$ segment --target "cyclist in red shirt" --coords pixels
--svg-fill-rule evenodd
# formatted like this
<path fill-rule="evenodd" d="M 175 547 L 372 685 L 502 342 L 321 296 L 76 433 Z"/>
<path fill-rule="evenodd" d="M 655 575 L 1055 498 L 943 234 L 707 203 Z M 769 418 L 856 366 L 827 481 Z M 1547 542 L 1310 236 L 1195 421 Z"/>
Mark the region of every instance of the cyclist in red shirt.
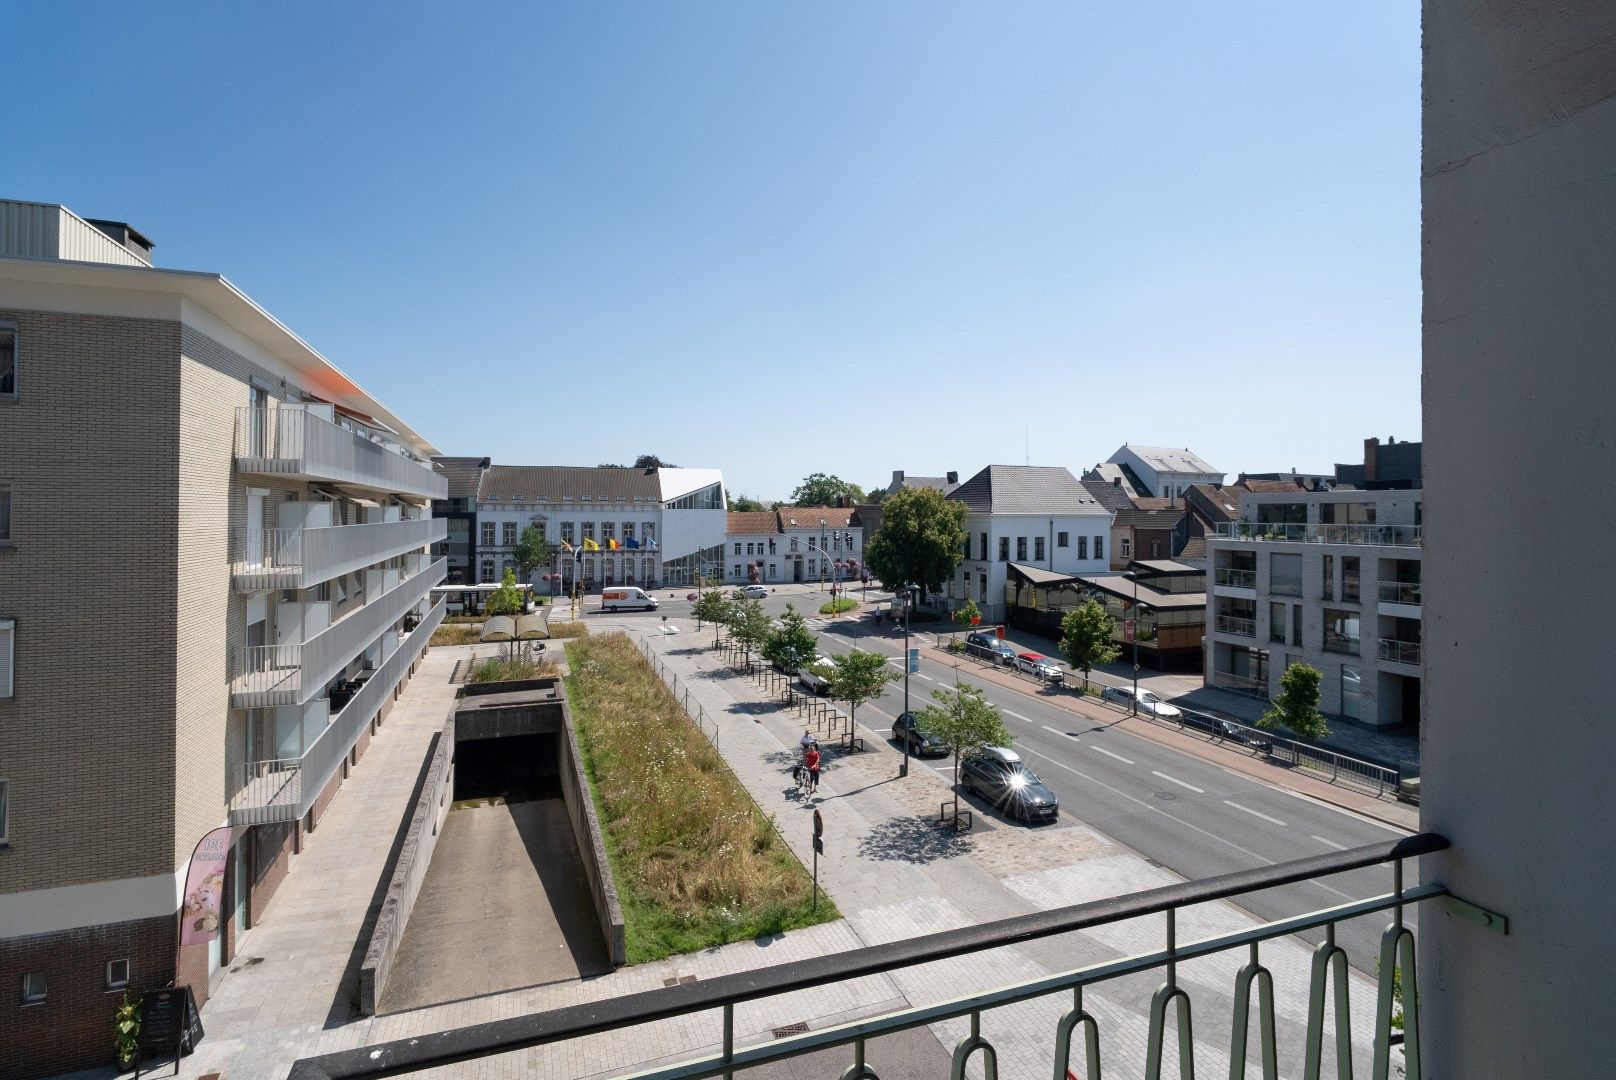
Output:
<path fill-rule="evenodd" d="M 821 763 L 821 757 L 817 745 L 808 747 L 804 755 L 803 761 L 809 772 L 809 794 L 815 793 L 819 782 Z"/>

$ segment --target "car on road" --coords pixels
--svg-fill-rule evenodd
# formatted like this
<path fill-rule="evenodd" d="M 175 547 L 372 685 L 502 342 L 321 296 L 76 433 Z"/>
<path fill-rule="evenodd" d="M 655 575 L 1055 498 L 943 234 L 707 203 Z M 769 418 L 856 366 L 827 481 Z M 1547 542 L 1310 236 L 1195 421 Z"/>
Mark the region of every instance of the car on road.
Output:
<path fill-rule="evenodd" d="M 901 743 L 907 742 L 909 753 L 918 756 L 946 756 L 949 752 L 947 744 L 937 736 L 921 730 L 915 713 L 907 711 L 899 715 L 892 726 L 892 738 Z"/>
<path fill-rule="evenodd" d="M 1012 645 L 997 637 L 992 631 L 977 631 L 968 635 L 966 641 L 966 650 L 970 654 L 1003 666 L 1013 666 L 1017 658 L 1017 651 Z"/>
<path fill-rule="evenodd" d="M 1227 721 L 1217 720 L 1219 737 L 1226 741 L 1263 754 L 1270 754 L 1273 749 L 1272 740 L 1257 730 Z"/>
<path fill-rule="evenodd" d="M 743 598 L 754 599 L 760 599 L 765 598 L 769 595 L 769 591 L 765 586 L 758 584 L 749 584 L 744 586 L 740 587 L 739 592 Z"/>
<path fill-rule="evenodd" d="M 1042 680 L 1052 682 L 1062 682 L 1065 674 L 1057 662 L 1041 654 L 1034 652 L 1021 652 L 1016 657 L 1015 666 L 1022 672 L 1034 675 Z"/>
<path fill-rule="evenodd" d="M 823 695 L 830 687 L 830 676 L 834 671 L 834 664 L 830 658 L 821 655 L 808 665 L 798 670 L 797 675 L 800 682 L 815 695 Z"/>
<path fill-rule="evenodd" d="M 1027 821 L 1054 821 L 1058 816 L 1058 799 L 1021 760 L 1015 751 L 1000 747 L 986 747 L 963 760 L 960 772 L 960 782 L 966 791 L 982 796 L 1003 813 Z"/>
<path fill-rule="evenodd" d="M 1164 720 L 1182 721 L 1182 712 L 1176 707 L 1169 704 L 1148 689 L 1139 689 L 1137 693 L 1137 710 Z M 1131 707 L 1135 699 L 1135 692 L 1131 686 L 1107 686 L 1102 691 L 1101 698 L 1127 708 Z"/>

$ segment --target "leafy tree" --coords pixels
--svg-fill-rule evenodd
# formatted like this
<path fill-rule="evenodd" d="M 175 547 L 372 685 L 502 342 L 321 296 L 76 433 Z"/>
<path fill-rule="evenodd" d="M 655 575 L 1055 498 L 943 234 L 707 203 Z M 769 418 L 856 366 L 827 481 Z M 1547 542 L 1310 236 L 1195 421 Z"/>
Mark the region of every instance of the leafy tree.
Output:
<path fill-rule="evenodd" d="M 529 525 L 523 529 L 514 553 L 516 563 L 522 577 L 529 578 L 534 571 L 541 567 L 547 567 L 553 562 L 554 550 L 545 537 L 543 528 L 536 525 Z"/>
<path fill-rule="evenodd" d="M 957 681 L 952 693 L 939 689 L 932 692 L 932 699 L 938 703 L 921 709 L 915 718 L 920 731 L 936 736 L 947 746 L 954 759 L 954 816 L 958 816 L 960 766 L 962 758 L 986 746 L 1009 747 L 1014 737 L 1004 724 L 997 709 L 988 703 L 980 689 Z"/>
<path fill-rule="evenodd" d="M 969 628 L 973 619 L 981 619 L 981 610 L 973 599 L 967 599 L 964 605 L 953 614 L 953 620 L 959 629 Z"/>
<path fill-rule="evenodd" d="M 643 454 L 636 458 L 633 467 L 637 469 L 660 468 L 678 468 L 673 463 L 662 460 L 659 456 L 652 454 Z"/>
<path fill-rule="evenodd" d="M 1080 669 L 1084 676 L 1084 691 L 1088 689 L 1090 671 L 1095 666 L 1111 662 L 1120 654 L 1120 648 L 1111 640 L 1116 628 L 1116 620 L 1098 600 L 1091 599 L 1080 607 L 1068 612 L 1062 619 L 1060 645 L 1063 656 L 1074 669 Z"/>
<path fill-rule="evenodd" d="M 941 492 L 932 488 L 915 488 L 896 493 L 885 502 L 882 526 L 866 544 L 865 563 L 887 589 L 897 590 L 910 583 L 919 585 L 928 591 L 938 591 L 953 575 L 963 558 L 963 545 L 966 539 L 967 508 L 963 502 L 946 500 Z"/>
<path fill-rule="evenodd" d="M 885 487 L 876 486 L 866 490 L 864 501 L 868 504 L 875 505 L 879 505 L 885 502 L 891 496 Z"/>
<path fill-rule="evenodd" d="M 500 586 L 490 593 L 484 602 L 484 615 L 519 615 L 525 611 L 525 603 L 523 591 L 519 588 L 515 571 L 507 568 Z"/>
<path fill-rule="evenodd" d="M 859 705 L 878 697 L 884 686 L 896 676 L 883 654 L 855 649 L 833 657 L 834 670 L 830 676 L 829 697 L 847 703 L 849 710 L 849 732 L 856 719 L 856 710 Z"/>
<path fill-rule="evenodd" d="M 692 613 L 698 620 L 698 633 L 702 628 L 703 621 L 709 621 L 715 623 L 715 649 L 718 644 L 718 630 L 728 621 L 731 602 L 720 590 L 713 589 L 702 592 L 693 606 Z"/>
<path fill-rule="evenodd" d="M 788 673 L 794 673 L 811 663 L 817 657 L 818 649 L 816 638 L 807 625 L 802 615 L 789 603 L 780 619 L 780 629 L 772 630 L 763 643 L 760 652 L 765 660 L 776 665 Z"/>
<path fill-rule="evenodd" d="M 842 480 L 838 477 L 821 473 L 813 473 L 806 477 L 802 483 L 792 492 L 791 503 L 801 507 L 829 507 L 836 506 L 840 497 L 846 496 L 851 504 L 863 501 L 863 491 L 856 485 Z"/>
<path fill-rule="evenodd" d="M 743 663 L 750 667 L 750 653 L 765 641 L 772 628 L 771 620 L 763 610 L 759 600 L 740 597 L 738 592 L 731 600 L 728 617 L 726 621 L 732 636 L 743 647 Z"/>
<path fill-rule="evenodd" d="M 1268 729 L 1284 727 L 1301 738 L 1318 739 L 1330 735 L 1323 715 L 1319 709 L 1321 672 L 1305 663 L 1293 663 L 1282 674 L 1280 694 L 1258 722 L 1259 726 Z"/>
<path fill-rule="evenodd" d="M 767 509 L 762 502 L 743 494 L 738 497 L 727 499 L 729 510 L 739 512 L 761 512 Z"/>

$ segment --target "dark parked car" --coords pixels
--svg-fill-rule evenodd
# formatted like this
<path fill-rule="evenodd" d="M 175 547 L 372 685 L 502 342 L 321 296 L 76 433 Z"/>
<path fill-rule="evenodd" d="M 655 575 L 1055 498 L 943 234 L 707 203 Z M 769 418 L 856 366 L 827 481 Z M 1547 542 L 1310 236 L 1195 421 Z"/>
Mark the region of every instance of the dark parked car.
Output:
<path fill-rule="evenodd" d="M 910 753 L 919 756 L 946 756 L 949 752 L 947 745 L 937 736 L 919 730 L 915 714 L 911 712 L 902 712 L 892 726 L 892 737 L 900 742 L 907 741 Z"/>
<path fill-rule="evenodd" d="M 1272 752 L 1273 746 L 1272 740 L 1256 730 L 1226 721 L 1218 721 L 1220 738 L 1260 753 L 1268 754 Z"/>
<path fill-rule="evenodd" d="M 1058 800 L 1054 793 L 1042 784 L 1038 777 L 1029 770 L 1014 751 L 998 747 L 987 747 L 962 762 L 960 782 L 967 791 L 978 794 L 989 800 L 993 806 L 1009 816 L 1029 821 L 1054 821 L 1058 816 Z"/>
<path fill-rule="evenodd" d="M 998 637 L 991 631 L 975 631 L 966 637 L 966 648 L 968 653 L 991 661 L 997 665 L 1012 666 L 1016 663 L 1017 655 L 1016 648 Z"/>

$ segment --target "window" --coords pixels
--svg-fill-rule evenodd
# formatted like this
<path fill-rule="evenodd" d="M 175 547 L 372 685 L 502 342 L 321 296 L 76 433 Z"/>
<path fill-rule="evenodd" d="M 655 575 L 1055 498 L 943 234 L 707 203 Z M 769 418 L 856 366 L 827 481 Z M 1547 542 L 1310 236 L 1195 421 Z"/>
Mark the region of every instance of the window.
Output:
<path fill-rule="evenodd" d="M 1094 559 L 1104 559 L 1104 540 L 1103 536 L 1096 536 L 1094 539 Z"/>
<path fill-rule="evenodd" d="M 1077 542 L 1077 559 L 1088 559 L 1088 554 L 1087 550 L 1088 540 L 1088 536 L 1079 536 Z"/>
<path fill-rule="evenodd" d="M 126 988 L 130 982 L 130 961 L 126 959 L 108 961 L 106 972 L 106 990 L 114 990 Z"/>
<path fill-rule="evenodd" d="M 1008 537 L 1000 537 L 998 544 L 998 561 L 1005 562 L 1009 561 L 1009 544 L 1010 542 Z"/>
<path fill-rule="evenodd" d="M 502 546 L 511 547 L 515 546 L 517 542 L 517 527 L 515 522 L 506 522 L 502 524 Z"/>
<path fill-rule="evenodd" d="M 1027 537 L 1016 537 L 1016 560 L 1024 562 L 1027 558 Z"/>
<path fill-rule="evenodd" d="M 1324 637 L 1323 648 L 1327 651 L 1346 653 L 1355 655 L 1359 653 L 1359 633 L 1360 621 L 1357 613 L 1349 610 L 1325 608 L 1323 612 L 1324 616 Z"/>
<path fill-rule="evenodd" d="M 9 840 L 9 781 L 5 779 L 0 779 L 0 845 L 6 844 Z"/>
<path fill-rule="evenodd" d="M 734 545 L 734 554 L 738 556 L 742 553 L 741 550 L 741 545 L 738 541 Z"/>
<path fill-rule="evenodd" d="M 1152 559 L 1159 559 L 1161 555 L 1161 543 L 1159 539 L 1152 539 L 1151 544 L 1151 555 Z"/>
<path fill-rule="evenodd" d="M 503 563 L 501 577 L 502 581 L 504 573 L 509 573 L 514 574 L 516 570 L 516 566 L 514 560 L 510 559 L 505 559 Z"/>
<path fill-rule="evenodd" d="M 1269 587 L 1272 594 L 1301 597 L 1302 593 L 1302 555 L 1298 553 L 1270 553 L 1270 574 Z"/>
<path fill-rule="evenodd" d="M 1343 601 L 1357 603 L 1360 599 L 1360 559 L 1355 556 L 1345 556 L 1341 558 L 1342 569 L 1341 597 Z"/>
<path fill-rule="evenodd" d="M 0 398 L 14 398 L 17 393 L 17 329 L 14 323 L 0 323 Z"/>
<path fill-rule="evenodd" d="M 1270 642 L 1283 644 L 1286 642 L 1287 604 L 1270 602 Z"/>
<path fill-rule="evenodd" d="M 582 537 L 586 540 L 593 540 L 595 536 L 595 523 L 591 521 L 586 521 L 581 524 L 582 532 Z"/>
<path fill-rule="evenodd" d="M 989 536 L 987 532 L 980 533 L 979 558 L 983 561 L 987 561 L 989 556 Z"/>
<path fill-rule="evenodd" d="M 1335 556 L 1326 553 L 1322 558 L 1322 564 L 1323 582 L 1321 596 L 1323 600 L 1334 600 Z"/>
<path fill-rule="evenodd" d="M 1291 610 L 1292 614 L 1292 644 L 1298 647 L 1303 647 L 1302 605 L 1294 605 Z"/>
<path fill-rule="evenodd" d="M 29 1005 L 42 1003 L 46 1000 L 47 992 L 46 976 L 42 973 L 27 973 L 22 976 L 22 1004 Z"/>
<path fill-rule="evenodd" d="M 767 543 L 768 554 L 772 555 L 777 553 L 776 548 L 776 539 L 770 538 Z"/>
<path fill-rule="evenodd" d="M 964 541 L 963 546 L 963 557 L 969 560 L 971 547 L 970 538 L 967 536 Z"/>
<path fill-rule="evenodd" d="M 811 552 L 817 549 L 817 537 L 812 535 L 808 536 L 808 548 Z"/>
<path fill-rule="evenodd" d="M 1125 536 L 1120 538 L 1120 558 L 1127 559 L 1131 558 L 1131 538 Z"/>
<path fill-rule="evenodd" d="M 1069 545 L 1069 534 L 1063 531 L 1056 534 L 1056 547 L 1061 548 L 1067 548 Z"/>
<path fill-rule="evenodd" d="M 614 539 L 615 535 L 615 522 L 606 521 L 601 523 L 601 541 L 603 546 L 610 548 L 610 541 Z"/>
<path fill-rule="evenodd" d="M 635 537 L 635 524 L 631 521 L 622 522 L 622 536 L 625 543 Z"/>
<path fill-rule="evenodd" d="M 480 545 L 486 547 L 492 547 L 495 543 L 495 523 L 491 522 L 483 522 L 480 526 Z"/>
<path fill-rule="evenodd" d="M 654 537 L 654 522 L 642 522 L 641 529 L 641 535 L 644 541 L 651 541 Z"/>
<path fill-rule="evenodd" d="M 1344 716 L 1355 719 L 1361 719 L 1362 715 L 1361 701 L 1362 689 L 1359 669 L 1353 667 L 1343 666 L 1341 670 L 1341 710 Z"/>
<path fill-rule="evenodd" d="M 0 483 L 0 544 L 7 544 L 11 539 L 11 486 L 7 483 Z"/>
<path fill-rule="evenodd" d="M 0 700 L 13 697 L 14 644 L 15 629 L 13 620 L 0 618 Z M 4 830 L 0 827 L 0 839 L 3 839 Z"/>
<path fill-rule="evenodd" d="M 568 544 L 573 543 L 575 535 L 575 523 L 571 521 L 563 521 L 560 525 L 560 536 L 562 540 Z"/>
<path fill-rule="evenodd" d="M 486 559 L 481 562 L 480 573 L 480 583 L 494 583 L 495 565 L 493 559 Z"/>
<path fill-rule="evenodd" d="M 1045 559 L 1045 538 L 1041 536 L 1034 538 L 1034 557 L 1035 561 L 1040 561 Z"/>

